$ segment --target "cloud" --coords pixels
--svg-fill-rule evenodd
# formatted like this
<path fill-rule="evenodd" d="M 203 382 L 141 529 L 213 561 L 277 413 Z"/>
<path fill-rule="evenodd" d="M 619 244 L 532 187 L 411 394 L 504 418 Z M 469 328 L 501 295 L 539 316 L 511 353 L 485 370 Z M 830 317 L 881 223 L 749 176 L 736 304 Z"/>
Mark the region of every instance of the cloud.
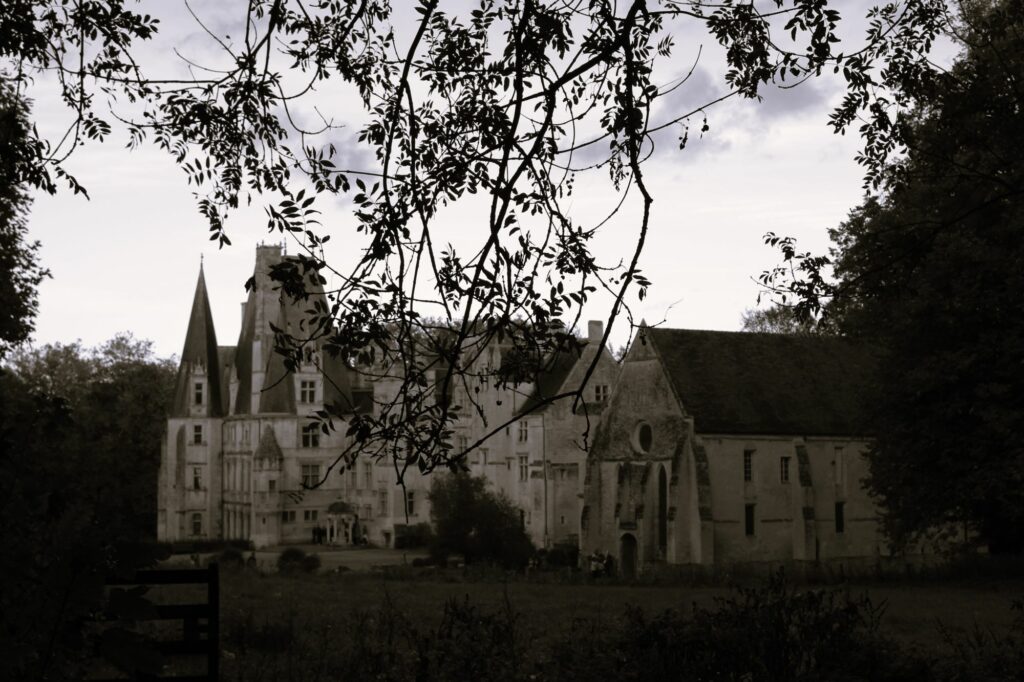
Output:
<path fill-rule="evenodd" d="M 706 68 L 698 66 L 691 72 L 681 72 L 668 83 L 668 88 L 674 88 L 656 100 L 653 119 L 657 125 L 705 106 L 727 92 L 725 84 L 717 81 Z"/>
<path fill-rule="evenodd" d="M 773 84 L 769 84 L 761 88 L 760 93 L 763 100 L 755 104 L 758 116 L 771 120 L 776 120 L 820 111 L 833 94 L 827 86 L 819 79 L 812 79 L 790 88 L 783 88 Z"/>

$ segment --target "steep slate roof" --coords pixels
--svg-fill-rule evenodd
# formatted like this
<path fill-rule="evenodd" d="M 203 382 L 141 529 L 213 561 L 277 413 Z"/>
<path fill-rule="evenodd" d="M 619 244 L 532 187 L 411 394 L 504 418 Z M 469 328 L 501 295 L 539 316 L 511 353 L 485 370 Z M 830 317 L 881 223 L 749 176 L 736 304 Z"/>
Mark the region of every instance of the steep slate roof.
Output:
<path fill-rule="evenodd" d="M 249 401 L 252 390 L 252 377 L 254 369 L 261 368 L 265 371 L 264 388 L 256 400 L 255 413 L 298 413 L 294 383 L 286 372 L 283 356 L 275 352 L 269 327 L 263 330 L 269 342 L 264 344 L 261 357 L 253 357 L 253 342 L 256 337 L 257 306 L 262 303 L 254 288 L 249 293 L 245 306 L 238 344 L 232 356 L 239 382 L 234 414 L 249 414 L 252 410 Z M 265 321 L 298 336 L 309 332 L 304 322 L 314 299 L 326 300 L 324 290 L 319 283 L 309 282 L 309 300 L 292 301 L 288 296 L 278 295 L 263 313 Z M 334 358 L 325 352 L 321 352 L 321 365 L 324 376 L 324 401 L 329 404 L 336 403 L 347 408 L 351 402 L 348 370 L 341 358 Z M 274 286 L 269 282 L 264 282 L 263 286 Z"/>
<path fill-rule="evenodd" d="M 271 335 L 263 353 L 267 356 L 266 363 L 266 372 L 263 387 L 259 401 L 259 413 L 296 413 L 296 401 L 294 383 L 285 366 L 284 357 L 273 348 L 273 339 Z M 276 319 L 269 320 L 275 325 L 294 334 L 298 331 L 289 328 L 285 304 L 281 303 L 278 307 Z"/>
<path fill-rule="evenodd" d="M 542 412 L 548 408 L 551 404 L 535 409 L 538 404 L 557 395 L 561 392 L 563 385 L 576 364 L 583 355 L 588 344 L 587 340 L 582 340 L 571 348 L 563 349 L 546 359 L 537 378 L 535 389 L 520 409 L 519 413 Z"/>
<path fill-rule="evenodd" d="M 190 414 L 190 373 L 194 367 L 201 365 L 206 369 L 208 392 L 203 411 L 205 416 L 215 417 L 224 415 L 223 406 L 219 355 L 214 326 L 202 265 L 201 264 L 175 388 L 174 399 L 171 408 L 171 416 L 186 416 Z"/>
<path fill-rule="evenodd" d="M 234 414 L 251 414 L 250 399 L 252 388 L 252 374 L 254 366 L 252 354 L 255 335 L 256 301 L 255 291 L 250 291 L 244 309 L 243 318 L 234 358 L 234 366 L 239 382 L 237 391 L 236 404 L 234 408 Z"/>
<path fill-rule="evenodd" d="M 686 412 L 694 418 L 697 432 L 729 434 L 864 435 L 871 433 L 867 418 L 869 390 L 875 368 L 875 357 L 869 347 L 836 337 L 673 329 L 646 328 L 646 337 L 653 345 Z"/>
<path fill-rule="evenodd" d="M 236 348 L 235 346 L 218 346 L 218 359 L 221 379 L 220 383 L 222 414 L 226 415 L 230 413 L 230 391 L 231 369 L 233 367 Z"/>

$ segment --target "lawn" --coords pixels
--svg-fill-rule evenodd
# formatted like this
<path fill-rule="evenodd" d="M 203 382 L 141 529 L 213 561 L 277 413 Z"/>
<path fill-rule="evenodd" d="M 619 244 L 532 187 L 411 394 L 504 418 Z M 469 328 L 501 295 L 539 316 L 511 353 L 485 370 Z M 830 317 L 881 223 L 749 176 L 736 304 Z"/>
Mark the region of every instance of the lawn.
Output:
<path fill-rule="evenodd" d="M 418 621 L 436 616 L 447 599 L 466 599 L 489 610 L 503 605 L 506 597 L 525 625 L 541 634 L 570 626 L 575 618 L 599 621 L 619 618 L 630 605 L 651 613 L 670 608 L 686 612 L 697 606 L 712 607 L 715 598 L 730 594 L 728 587 L 541 583 L 531 582 L 395 580 L 364 574 L 282 576 L 277 574 L 257 576 L 243 574 L 225 574 L 222 605 L 225 622 L 250 615 L 261 621 L 290 617 L 309 622 L 331 622 L 341 614 L 378 609 L 387 597 L 405 614 Z M 856 595 L 865 594 L 876 604 L 886 604 L 882 629 L 905 642 L 929 646 L 942 646 L 940 626 L 956 631 L 979 627 L 1005 631 L 1015 618 L 1009 607 L 1013 599 L 1024 597 L 1024 580 L 995 580 L 898 582 L 853 584 L 815 589 L 837 589 Z"/>
<path fill-rule="evenodd" d="M 540 642 L 568 634 L 574 627 L 609 627 L 618 623 L 631 605 L 651 615 L 672 608 L 689 614 L 695 605 L 711 609 L 716 598 L 731 595 L 730 588 L 705 586 L 649 586 L 543 583 L 515 580 L 504 584 L 498 581 L 387 580 L 371 574 L 311 575 L 255 575 L 229 572 L 223 579 L 222 615 L 229 651 L 232 639 L 229 631 L 248 621 L 253 628 L 287 623 L 296 633 L 339 632 L 359 619 L 359 614 L 377 613 L 386 602 L 412 622 L 435 628 L 447 600 L 466 600 L 488 613 L 509 607 L 517 615 L 516 624 L 525 641 Z M 902 644 L 939 654 L 948 644 L 942 631 L 963 633 L 979 628 L 1005 634 L 1015 618 L 1009 606 L 1014 599 L 1024 596 L 1024 580 L 912 581 L 855 584 L 821 589 L 840 589 L 855 595 L 866 594 L 875 605 L 885 605 L 881 631 Z"/>

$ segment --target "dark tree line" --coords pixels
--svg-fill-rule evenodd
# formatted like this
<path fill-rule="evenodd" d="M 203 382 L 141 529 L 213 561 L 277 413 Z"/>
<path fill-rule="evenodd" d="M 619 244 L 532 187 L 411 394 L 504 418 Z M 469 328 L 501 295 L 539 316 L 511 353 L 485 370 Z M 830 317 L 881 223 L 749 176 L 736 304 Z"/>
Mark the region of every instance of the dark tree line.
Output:
<path fill-rule="evenodd" d="M 831 235 L 834 245 L 830 259 L 797 253 L 791 241 L 780 243 L 796 266 L 792 272 L 771 272 L 786 283 L 776 290 L 806 316 L 819 315 L 821 329 L 857 337 L 880 348 L 881 359 L 874 410 L 877 440 L 871 451 L 869 489 L 882 504 L 887 532 L 900 542 L 929 536 L 937 531 L 970 530 L 975 541 L 998 553 L 1024 551 L 1024 193 L 1024 2 L 1005 1 L 964 3 L 962 14 L 949 28 L 962 50 L 951 70 L 936 73 L 914 93 L 915 107 L 897 122 L 905 153 L 881 168 L 877 187 Z M 825 277 L 830 264 L 834 269 L 834 281 Z"/>
<path fill-rule="evenodd" d="M 0 370 L 0 513 L 5 519 L 4 552 L 0 553 L 0 626 L 5 670 L 16 679 L 72 679 L 86 631 L 84 622 L 99 606 L 106 574 L 149 564 L 160 553 L 155 546 L 157 476 L 160 464 L 160 450 L 176 369 L 174 362 L 154 357 L 149 344 L 123 334 L 92 350 L 78 343 L 17 350 Z"/>

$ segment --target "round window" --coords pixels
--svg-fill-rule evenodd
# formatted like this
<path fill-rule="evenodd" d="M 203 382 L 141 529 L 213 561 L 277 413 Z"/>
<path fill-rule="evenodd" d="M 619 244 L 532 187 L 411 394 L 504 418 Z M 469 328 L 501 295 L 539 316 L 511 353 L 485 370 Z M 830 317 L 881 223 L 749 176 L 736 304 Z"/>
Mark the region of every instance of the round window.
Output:
<path fill-rule="evenodd" d="M 637 426 L 634 433 L 633 442 L 634 449 L 638 452 L 644 454 L 649 452 L 652 444 L 653 436 L 651 425 L 645 422 L 640 422 Z"/>

